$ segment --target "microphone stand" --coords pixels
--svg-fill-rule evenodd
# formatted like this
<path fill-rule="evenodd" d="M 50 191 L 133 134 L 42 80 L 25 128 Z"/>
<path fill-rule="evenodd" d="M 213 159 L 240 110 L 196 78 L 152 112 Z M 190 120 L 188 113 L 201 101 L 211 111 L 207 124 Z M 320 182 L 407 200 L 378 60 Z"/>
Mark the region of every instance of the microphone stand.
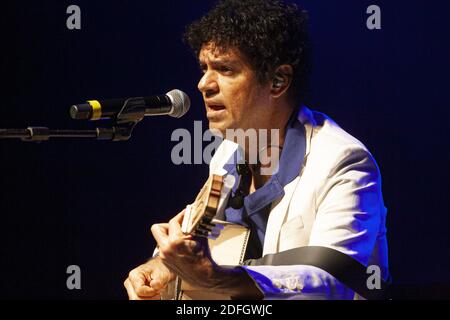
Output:
<path fill-rule="evenodd" d="M 99 128 L 83 130 L 74 130 L 70 129 L 58 130 L 54 130 L 44 127 L 28 127 L 25 129 L 0 129 L 0 139 L 20 139 L 24 141 L 40 142 L 49 140 L 51 138 L 87 138 L 99 140 L 120 141 L 125 141 L 129 139 L 136 124 L 142 120 L 145 116 L 145 102 L 143 98 L 131 98 L 126 100 L 120 112 L 113 119 L 114 125 L 109 128 Z"/>

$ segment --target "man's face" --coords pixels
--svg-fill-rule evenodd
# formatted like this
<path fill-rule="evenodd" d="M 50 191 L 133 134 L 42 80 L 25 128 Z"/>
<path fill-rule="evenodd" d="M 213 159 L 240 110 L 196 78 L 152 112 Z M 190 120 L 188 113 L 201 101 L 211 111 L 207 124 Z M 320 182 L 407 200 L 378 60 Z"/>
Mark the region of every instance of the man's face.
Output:
<path fill-rule="evenodd" d="M 205 44 L 202 48 L 199 54 L 199 58 L 200 66 L 204 74 L 198 84 L 198 88 L 202 93 L 205 103 L 210 129 L 219 129 L 224 136 L 226 129 L 235 129 L 240 128 L 244 130 L 251 129 L 270 128 L 271 109 L 270 108 L 270 85 L 262 85 L 258 82 L 256 74 L 251 67 L 247 60 L 240 52 L 237 48 L 230 47 L 225 51 L 210 44 Z"/>

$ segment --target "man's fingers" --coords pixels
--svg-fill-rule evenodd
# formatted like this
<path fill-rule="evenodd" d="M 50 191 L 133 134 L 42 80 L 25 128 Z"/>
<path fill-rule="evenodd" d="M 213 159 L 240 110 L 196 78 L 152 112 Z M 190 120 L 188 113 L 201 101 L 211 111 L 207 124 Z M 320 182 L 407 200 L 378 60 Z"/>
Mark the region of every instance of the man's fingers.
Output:
<path fill-rule="evenodd" d="M 184 209 L 167 223 L 161 224 L 156 224 L 152 225 L 151 230 L 152 234 L 161 250 L 163 248 L 169 248 L 170 243 L 176 243 L 180 241 L 185 240 L 190 237 L 185 236 L 181 230 L 181 225 L 185 213 Z M 161 256 L 163 256 L 163 252 L 164 251 L 160 250 Z"/>
<path fill-rule="evenodd" d="M 139 288 L 137 294 L 134 290 L 134 288 L 129 279 L 127 279 L 124 283 L 124 285 L 127 291 L 128 296 L 130 300 L 160 300 L 161 297 L 159 291 L 151 289 L 151 288 L 145 286 L 140 288 Z"/>
<path fill-rule="evenodd" d="M 169 223 L 161 223 L 157 224 L 153 224 L 151 227 L 151 232 L 154 227 L 158 227 L 159 228 L 163 231 L 164 231 L 168 234 L 169 227 Z"/>
<path fill-rule="evenodd" d="M 163 289 L 168 285 L 166 284 L 164 284 L 161 280 L 157 279 L 156 280 L 152 280 L 150 281 L 150 285 L 155 291 L 159 291 Z"/>
<path fill-rule="evenodd" d="M 171 280 L 171 274 L 166 270 L 161 270 L 163 269 L 156 268 L 152 273 L 150 281 L 150 286 L 156 290 L 160 290 L 164 289 Z"/>
<path fill-rule="evenodd" d="M 168 232 L 170 241 L 174 241 L 184 237 L 184 235 L 181 229 L 181 225 L 184 217 L 185 210 L 184 210 L 178 214 L 173 218 L 169 221 Z"/>
<path fill-rule="evenodd" d="M 148 286 L 144 285 L 146 286 L 142 286 L 137 289 L 136 293 L 139 298 L 150 298 L 160 294 L 159 290 L 158 290 L 155 288 Z"/>
<path fill-rule="evenodd" d="M 180 224 L 181 224 L 184 218 L 184 216 L 186 209 L 184 209 L 173 218 L 170 220 L 174 220 L 176 221 Z"/>
<path fill-rule="evenodd" d="M 157 269 L 152 273 L 150 281 L 150 286 L 156 290 L 161 290 L 166 286 L 169 281 L 169 277 L 165 275 L 164 274 L 164 273 Z"/>
<path fill-rule="evenodd" d="M 168 232 L 169 232 L 168 224 L 156 224 L 152 225 L 151 230 L 152 234 L 156 241 L 159 247 L 164 247 L 168 244 L 169 240 Z"/>
<path fill-rule="evenodd" d="M 127 281 L 128 279 L 134 289 L 134 292 L 136 292 L 139 287 L 144 286 L 146 282 L 146 278 L 144 274 L 142 272 L 138 271 L 135 269 L 130 272 Z"/>
<path fill-rule="evenodd" d="M 124 285 L 128 295 L 128 298 L 131 300 L 138 300 L 138 297 L 134 290 L 134 288 L 129 279 L 130 278 L 127 278 L 124 283 Z"/>
<path fill-rule="evenodd" d="M 124 285 L 127 291 L 130 300 L 138 300 L 144 298 L 152 298 L 159 295 L 159 288 L 153 288 L 145 283 L 140 276 L 137 276 L 132 272 L 125 282 Z"/>

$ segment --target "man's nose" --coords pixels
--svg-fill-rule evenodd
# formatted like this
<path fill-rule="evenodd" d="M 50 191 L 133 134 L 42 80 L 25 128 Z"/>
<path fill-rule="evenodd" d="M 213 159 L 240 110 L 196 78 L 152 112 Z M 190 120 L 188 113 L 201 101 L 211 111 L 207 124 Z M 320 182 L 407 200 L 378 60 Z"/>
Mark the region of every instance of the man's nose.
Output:
<path fill-rule="evenodd" d="M 219 87 L 217 81 L 212 73 L 208 72 L 206 72 L 200 80 L 198 84 L 198 87 L 199 91 L 207 97 L 209 97 L 219 92 Z"/>

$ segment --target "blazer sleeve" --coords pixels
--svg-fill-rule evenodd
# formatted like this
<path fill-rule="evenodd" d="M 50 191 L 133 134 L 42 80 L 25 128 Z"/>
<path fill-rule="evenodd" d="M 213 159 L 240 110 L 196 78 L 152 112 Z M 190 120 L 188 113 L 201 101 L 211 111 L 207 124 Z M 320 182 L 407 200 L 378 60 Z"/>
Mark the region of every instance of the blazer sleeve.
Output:
<path fill-rule="evenodd" d="M 338 250 L 354 258 L 366 266 L 376 243 L 376 239 L 380 229 L 384 227 L 384 220 L 385 210 L 382 197 L 380 176 L 378 168 L 374 160 L 368 151 L 357 145 L 344 148 L 331 166 L 326 179 L 317 183 L 316 190 L 316 218 L 312 227 L 309 246 L 323 246 Z M 353 291 L 341 283 L 327 272 L 316 267 L 303 265 L 292 265 L 288 266 L 243 266 L 267 299 L 353 299 L 355 295 Z"/>

